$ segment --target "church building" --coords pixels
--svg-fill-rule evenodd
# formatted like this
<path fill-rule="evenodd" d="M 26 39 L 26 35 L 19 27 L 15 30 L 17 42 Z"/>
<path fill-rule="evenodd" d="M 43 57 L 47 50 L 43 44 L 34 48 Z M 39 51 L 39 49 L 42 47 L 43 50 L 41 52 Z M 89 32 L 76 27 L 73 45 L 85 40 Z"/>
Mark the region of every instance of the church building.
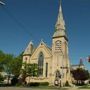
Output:
<path fill-rule="evenodd" d="M 64 86 L 66 82 L 71 82 L 70 79 L 71 81 L 70 70 L 70 63 L 68 49 L 68 38 L 66 33 L 65 22 L 63 16 L 62 8 L 61 4 L 61 0 L 60 3 L 59 11 L 56 23 L 55 28 L 56 29 L 53 35 L 52 36 L 52 43 L 51 41 L 52 47 L 48 47 L 48 45 L 42 41 L 41 41 L 37 47 L 38 48 L 34 48 L 34 46 L 33 42 L 30 42 L 25 50 L 23 54 L 23 63 L 32 64 L 37 64 L 38 66 L 38 76 L 36 77 L 32 76 L 34 77 L 27 77 L 26 80 L 27 83 L 34 82 L 48 82 L 50 86 L 51 85 L 56 85 L 56 84 L 60 85 Z"/>

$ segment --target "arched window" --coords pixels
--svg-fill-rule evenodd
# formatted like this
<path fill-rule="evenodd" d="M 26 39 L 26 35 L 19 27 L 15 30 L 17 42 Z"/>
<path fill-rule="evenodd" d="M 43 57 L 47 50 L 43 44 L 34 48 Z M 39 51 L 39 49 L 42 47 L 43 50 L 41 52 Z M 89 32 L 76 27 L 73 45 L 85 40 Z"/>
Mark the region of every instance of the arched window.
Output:
<path fill-rule="evenodd" d="M 38 60 L 38 76 L 43 76 L 43 66 L 44 60 L 44 56 L 42 52 L 40 52 Z"/>

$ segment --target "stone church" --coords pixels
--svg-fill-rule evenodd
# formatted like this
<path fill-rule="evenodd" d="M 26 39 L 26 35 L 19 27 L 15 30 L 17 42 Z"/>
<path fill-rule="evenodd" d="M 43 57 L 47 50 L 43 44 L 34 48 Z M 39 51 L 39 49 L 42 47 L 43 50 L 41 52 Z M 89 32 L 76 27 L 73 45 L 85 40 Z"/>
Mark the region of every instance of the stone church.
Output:
<path fill-rule="evenodd" d="M 63 16 L 62 8 L 61 4 L 61 0 L 60 3 L 59 11 L 56 23 L 55 28 L 56 29 L 53 35 L 52 36 L 52 47 L 48 47 L 48 45 L 42 41 L 40 43 L 37 47 L 38 48 L 34 48 L 34 46 L 33 42 L 30 42 L 25 50 L 23 54 L 23 63 L 28 63 L 32 64 L 36 63 L 38 66 L 38 77 L 28 77 L 27 76 L 26 81 L 27 83 L 32 82 L 48 82 L 50 86 L 51 85 L 59 84 L 64 85 L 68 80 L 68 82 L 72 82 L 69 80 L 71 80 L 70 73 L 70 64 L 68 49 L 68 38 L 66 33 L 65 22 Z M 30 78 L 30 80 L 28 79 Z"/>

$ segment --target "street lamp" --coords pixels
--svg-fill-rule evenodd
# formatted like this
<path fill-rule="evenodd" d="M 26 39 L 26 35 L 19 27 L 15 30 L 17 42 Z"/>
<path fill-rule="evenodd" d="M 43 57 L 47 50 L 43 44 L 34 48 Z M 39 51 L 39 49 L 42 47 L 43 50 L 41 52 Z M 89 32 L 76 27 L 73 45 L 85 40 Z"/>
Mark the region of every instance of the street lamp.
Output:
<path fill-rule="evenodd" d="M 0 5 L 5 5 L 5 3 L 1 1 L 0 0 Z"/>

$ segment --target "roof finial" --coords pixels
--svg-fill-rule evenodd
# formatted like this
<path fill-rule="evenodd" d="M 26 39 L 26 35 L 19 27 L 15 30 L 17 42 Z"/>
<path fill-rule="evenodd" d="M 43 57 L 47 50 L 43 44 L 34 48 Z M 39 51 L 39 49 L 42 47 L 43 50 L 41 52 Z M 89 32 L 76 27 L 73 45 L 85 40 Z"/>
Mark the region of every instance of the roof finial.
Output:
<path fill-rule="evenodd" d="M 62 13 L 62 1 L 60 0 L 60 5 L 59 12 Z"/>
<path fill-rule="evenodd" d="M 43 42 L 43 38 L 42 37 L 41 42 Z"/>

